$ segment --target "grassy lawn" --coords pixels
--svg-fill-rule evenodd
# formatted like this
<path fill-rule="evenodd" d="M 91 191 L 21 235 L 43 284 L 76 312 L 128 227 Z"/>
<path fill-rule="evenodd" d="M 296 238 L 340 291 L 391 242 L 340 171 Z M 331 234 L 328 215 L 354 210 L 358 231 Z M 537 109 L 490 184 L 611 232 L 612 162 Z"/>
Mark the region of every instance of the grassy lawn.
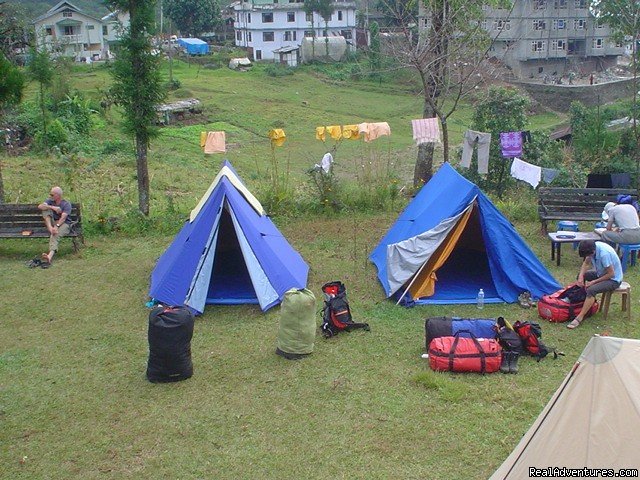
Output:
<path fill-rule="evenodd" d="M 4 300 L 0 344 L 0 478 L 44 478 L 243 478 L 377 478 L 486 479 L 510 452 L 550 398 L 593 333 L 638 338 L 639 309 L 633 299 L 632 323 L 625 320 L 614 298 L 607 322 L 599 314 L 571 333 L 563 324 L 543 323 L 544 341 L 567 354 L 557 360 L 523 358 L 518 375 L 434 374 L 420 356 L 424 347 L 424 319 L 431 316 L 494 317 L 535 320 L 537 312 L 512 305 L 489 305 L 481 312 L 473 306 L 428 306 L 405 309 L 386 301 L 367 256 L 401 210 L 401 202 L 394 211 L 306 216 L 293 213 L 273 219 L 311 267 L 309 286 L 321 301 L 320 285 L 334 279 L 346 283 L 355 320 L 371 323 L 371 332 L 358 331 L 326 340 L 318 336 L 314 355 L 291 363 L 274 354 L 279 308 L 263 314 L 255 307 L 210 307 L 197 319 L 192 347 L 195 374 L 189 381 L 155 386 L 144 379 L 147 355 L 147 295 L 150 271 L 176 232 L 151 230 L 144 235 L 92 235 L 78 255 L 67 240 L 51 269 L 27 269 L 24 262 L 45 250 L 46 240 L 0 241 L 0 291 Z M 343 181 L 364 184 L 363 159 L 373 166 L 393 162 L 402 183 L 410 182 L 414 158 L 409 119 L 417 117 L 421 102 L 404 91 L 358 84 L 336 86 L 308 73 L 273 80 L 257 70 L 245 73 L 205 69 L 179 64 L 176 69 L 184 94 L 192 94 L 205 102 L 208 117 L 206 128 L 227 130 L 228 156 L 252 189 L 262 189 L 271 164 L 266 131 L 276 125 L 287 131 L 287 147 L 278 152 L 283 166 L 288 164 L 294 188 L 303 188 L 306 168 L 319 161 L 326 148 L 312 136 L 316 125 L 389 120 L 394 135 L 369 146 L 345 143 L 338 148 Z M 1 159 L 9 200 L 40 202 L 52 183 L 71 184 L 70 200 L 83 202 L 90 223 L 102 216 L 123 215 L 137 204 L 133 162 L 125 151 L 130 143 L 116 130 L 117 112 L 112 111 L 92 136 L 71 172 L 59 159 L 31 154 Z M 152 211 L 164 210 L 170 200 L 180 216 L 194 205 L 217 172 L 220 157 L 204 157 L 196 143 L 202 126 L 163 129 L 151 152 Z M 549 244 L 535 222 L 516 222 L 517 229 L 560 282 L 569 283 L 579 268 L 578 255 L 565 245 L 562 267 L 551 264 Z M 90 94 L 109 82 L 103 70 L 83 70 L 73 80 Z M 625 280 L 637 286 L 639 266 L 629 269 Z M 460 111 L 461 126 L 472 113 L 467 106 Z M 544 114 L 538 124 L 551 125 L 554 119 Z"/>

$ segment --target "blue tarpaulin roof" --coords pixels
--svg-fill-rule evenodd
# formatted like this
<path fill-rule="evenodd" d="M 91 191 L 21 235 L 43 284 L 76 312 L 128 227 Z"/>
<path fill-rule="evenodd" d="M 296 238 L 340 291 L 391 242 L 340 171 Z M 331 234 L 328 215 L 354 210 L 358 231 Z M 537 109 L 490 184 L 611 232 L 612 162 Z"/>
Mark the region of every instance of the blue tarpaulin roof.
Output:
<path fill-rule="evenodd" d="M 369 257 L 378 269 L 378 277 L 388 297 L 397 294 L 402 295 L 408 287 L 394 288 L 390 285 L 391 270 L 397 267 L 388 263 L 390 250 L 401 242 L 403 249 L 394 249 L 395 261 L 398 255 L 417 256 L 420 252 L 411 251 L 408 240 L 428 236 L 430 231 L 448 234 L 440 226 L 466 211 L 471 206 L 477 210 L 477 217 L 470 221 L 448 260 L 437 272 L 434 295 L 423 299 L 424 303 L 470 303 L 475 301 L 479 288 L 484 289 L 486 302 L 515 302 L 520 292 L 529 291 L 535 299 L 562 288 L 532 251 L 512 225 L 483 193 L 478 186 L 466 179 L 446 162 L 426 185 L 422 188 L 385 235 Z"/>
<path fill-rule="evenodd" d="M 173 305 L 185 305 L 202 314 L 206 304 L 225 304 L 258 303 L 263 311 L 278 304 L 286 291 L 292 288 L 305 288 L 307 283 L 308 266 L 296 250 L 291 246 L 264 212 L 258 212 L 235 185 L 240 180 L 230 163 L 225 160 L 222 171 L 224 172 L 193 220 L 187 222 L 158 261 L 151 275 L 151 285 L 149 295 L 162 303 Z"/>
<path fill-rule="evenodd" d="M 209 48 L 208 44 L 204 41 L 197 38 L 178 38 L 177 43 L 182 47 L 186 49 L 187 53 L 194 55 L 198 54 L 201 55 L 209 53 Z"/>

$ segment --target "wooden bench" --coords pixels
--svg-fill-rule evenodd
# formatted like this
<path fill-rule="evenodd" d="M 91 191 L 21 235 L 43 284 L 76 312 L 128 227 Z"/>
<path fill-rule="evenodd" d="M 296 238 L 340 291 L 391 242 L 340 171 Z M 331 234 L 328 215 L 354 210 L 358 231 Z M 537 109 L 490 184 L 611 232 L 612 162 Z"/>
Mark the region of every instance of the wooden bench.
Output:
<path fill-rule="evenodd" d="M 638 198 L 637 191 L 630 189 L 598 188 L 573 188 L 543 187 L 538 190 L 538 210 L 542 231 L 548 233 L 547 222 L 551 220 L 586 221 L 602 221 L 601 215 L 606 203 L 614 201 L 619 194 L 631 195 L 636 201 Z"/>
<path fill-rule="evenodd" d="M 39 204 L 0 204 L 0 238 L 49 238 L 50 235 L 46 227 L 42 216 L 42 212 L 37 208 Z M 73 242 L 74 251 L 79 251 L 79 243 L 84 244 L 81 217 L 81 204 L 72 204 L 72 210 L 69 217 L 73 223 L 70 233 L 62 238 L 71 238 Z"/>

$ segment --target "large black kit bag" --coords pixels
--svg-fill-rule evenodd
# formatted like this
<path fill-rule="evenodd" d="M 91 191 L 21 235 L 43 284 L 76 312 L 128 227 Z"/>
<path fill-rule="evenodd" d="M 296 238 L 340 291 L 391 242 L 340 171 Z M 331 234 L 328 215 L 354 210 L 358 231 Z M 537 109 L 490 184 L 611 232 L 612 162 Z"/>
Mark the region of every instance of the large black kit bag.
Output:
<path fill-rule="evenodd" d="M 496 338 L 495 319 L 473 319 L 454 317 L 432 317 L 425 320 L 425 345 L 428 351 L 431 341 L 435 338 L 453 336 L 458 332 L 462 332 L 462 336 L 469 338 L 472 334 L 479 338 Z"/>
<path fill-rule="evenodd" d="M 324 297 L 323 320 L 321 327 L 322 335 L 326 338 L 332 337 L 342 331 L 349 331 L 360 328 L 369 331 L 371 327 L 366 323 L 357 323 L 353 321 L 348 301 L 346 295 L 346 288 L 342 282 L 338 281 L 325 283 L 322 288 Z"/>
<path fill-rule="evenodd" d="M 155 383 L 175 382 L 190 378 L 193 373 L 190 342 L 192 338 L 194 326 L 194 317 L 190 310 L 184 307 L 174 307 L 158 306 L 151 310 L 149 317 L 148 333 L 149 351 L 149 356 L 146 374 L 148 381 Z"/>

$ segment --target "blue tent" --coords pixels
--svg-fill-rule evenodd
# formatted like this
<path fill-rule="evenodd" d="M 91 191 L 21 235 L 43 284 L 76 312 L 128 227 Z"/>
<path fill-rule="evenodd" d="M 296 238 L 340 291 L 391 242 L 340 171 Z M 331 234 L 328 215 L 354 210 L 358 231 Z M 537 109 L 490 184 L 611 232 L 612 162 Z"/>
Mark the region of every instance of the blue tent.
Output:
<path fill-rule="evenodd" d="M 300 255 L 290 245 L 267 216 L 262 206 L 242 182 L 229 162 L 225 161 L 220 171 L 182 229 L 158 261 L 151 275 L 151 285 L 149 295 L 162 303 L 174 305 L 186 305 L 196 312 L 203 313 L 206 304 L 239 304 L 250 303 L 259 304 L 264 311 L 278 304 L 286 291 L 292 288 L 305 288 L 307 283 L 308 267 Z"/>
<path fill-rule="evenodd" d="M 515 302 L 520 292 L 529 291 L 535 299 L 560 289 L 560 285 L 542 264 L 510 223 L 476 185 L 466 179 L 446 162 L 426 185 L 422 188 L 385 235 L 369 257 L 378 269 L 378 277 L 388 297 L 394 296 L 400 301 L 407 299 L 420 303 L 455 304 L 475 302 L 480 287 L 484 290 L 486 303 Z"/>
<path fill-rule="evenodd" d="M 208 44 L 204 41 L 197 38 L 178 38 L 177 42 L 181 47 L 185 49 L 188 54 L 193 55 L 204 55 L 209 53 L 209 48 Z"/>

